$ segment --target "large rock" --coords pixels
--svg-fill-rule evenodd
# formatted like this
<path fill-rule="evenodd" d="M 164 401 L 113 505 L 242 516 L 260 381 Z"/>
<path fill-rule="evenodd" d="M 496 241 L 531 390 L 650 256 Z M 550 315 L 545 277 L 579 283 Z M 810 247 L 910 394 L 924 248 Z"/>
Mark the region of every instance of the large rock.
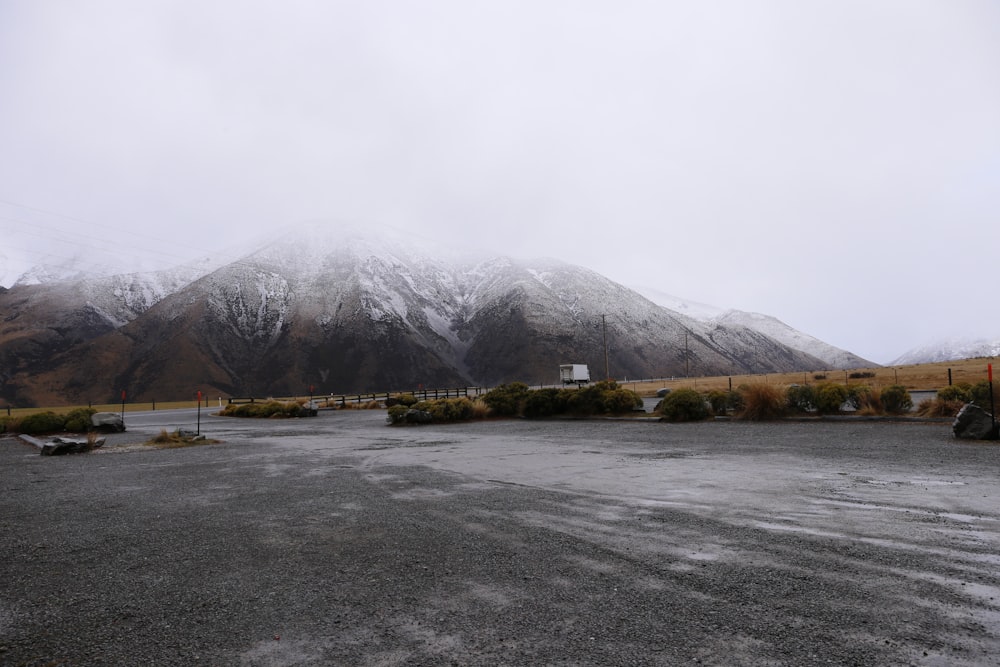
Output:
<path fill-rule="evenodd" d="M 91 420 L 92 424 L 96 430 L 108 432 L 124 432 L 126 429 L 122 418 L 119 413 L 105 412 L 99 412 L 92 415 Z"/>
<path fill-rule="evenodd" d="M 990 440 L 997 439 L 997 432 L 992 415 L 975 404 L 968 403 L 958 413 L 952 426 L 954 435 L 959 438 L 967 439 Z"/>
<path fill-rule="evenodd" d="M 79 439 L 59 437 L 53 437 L 51 441 L 42 445 L 40 449 L 40 454 L 47 456 L 60 455 L 87 452 L 100 447 L 106 442 L 103 438 L 94 440 L 86 439 Z"/>

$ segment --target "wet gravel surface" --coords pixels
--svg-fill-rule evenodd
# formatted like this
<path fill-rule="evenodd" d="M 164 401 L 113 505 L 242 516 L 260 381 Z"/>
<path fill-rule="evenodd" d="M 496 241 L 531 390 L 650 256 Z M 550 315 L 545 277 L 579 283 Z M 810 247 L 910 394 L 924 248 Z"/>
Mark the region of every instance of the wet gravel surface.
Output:
<path fill-rule="evenodd" d="M 49 458 L 17 440 L 0 441 L 0 665 L 491 665 L 983 665 L 1000 664 L 1000 446 L 955 442 L 946 426 L 863 422 L 669 425 L 652 422 L 491 422 L 443 427 L 389 428 L 380 412 L 344 412 L 288 422 L 205 419 L 204 430 L 224 443 L 165 451 L 124 446 L 158 430 L 167 414 L 135 417 L 129 433 L 114 437 L 101 453 Z"/>

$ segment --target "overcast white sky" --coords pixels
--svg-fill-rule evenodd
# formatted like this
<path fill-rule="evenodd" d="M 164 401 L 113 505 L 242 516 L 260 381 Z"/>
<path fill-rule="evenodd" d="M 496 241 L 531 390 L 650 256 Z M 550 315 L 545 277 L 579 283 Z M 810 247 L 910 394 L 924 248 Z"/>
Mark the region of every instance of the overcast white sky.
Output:
<path fill-rule="evenodd" d="M 412 229 L 421 235 L 523 257 L 556 257 L 589 267 L 625 284 L 649 286 L 688 299 L 772 315 L 801 330 L 883 364 L 918 344 L 946 335 L 1000 337 L 997 293 L 1000 186 L 1000 3 L 995 0 L 470 1 L 2 0 L 0 9 L 0 278 L 28 265 L 102 247 L 167 261 L 217 251 L 239 237 L 321 218 Z"/>

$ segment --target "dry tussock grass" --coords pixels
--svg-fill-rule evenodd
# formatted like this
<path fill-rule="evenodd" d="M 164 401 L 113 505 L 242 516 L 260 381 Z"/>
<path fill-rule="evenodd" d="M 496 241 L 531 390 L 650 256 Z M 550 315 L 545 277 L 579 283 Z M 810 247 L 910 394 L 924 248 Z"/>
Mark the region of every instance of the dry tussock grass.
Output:
<path fill-rule="evenodd" d="M 776 385 L 760 384 L 751 384 L 740 389 L 743 401 L 743 409 L 737 414 L 738 419 L 750 421 L 768 421 L 780 419 L 786 415 L 786 394 L 784 390 Z"/>
<path fill-rule="evenodd" d="M 166 449 L 205 445 L 208 444 L 218 444 L 220 441 L 203 437 L 182 435 L 177 431 L 169 433 L 164 429 L 157 435 L 149 440 L 144 444 L 160 449 Z"/>
<path fill-rule="evenodd" d="M 643 396 L 654 396 L 659 388 L 670 388 L 691 387 L 703 391 L 715 389 L 727 390 L 731 379 L 733 389 L 742 385 L 763 384 L 785 386 L 793 384 L 818 384 L 815 375 L 824 375 L 826 381 L 849 385 L 862 384 L 878 389 L 897 384 L 906 387 L 908 391 L 937 390 L 948 385 L 948 372 L 951 368 L 953 384 L 967 383 L 974 384 L 987 379 L 987 365 L 991 363 L 997 366 L 1000 362 L 999 358 L 978 358 L 973 359 L 894 367 L 868 368 L 841 370 L 819 370 L 803 372 L 768 374 L 696 377 L 647 382 L 624 382 L 623 386 L 633 389 Z M 873 377 L 859 378 L 850 378 L 851 373 L 871 373 Z M 1000 366 L 996 370 L 1000 374 Z"/>

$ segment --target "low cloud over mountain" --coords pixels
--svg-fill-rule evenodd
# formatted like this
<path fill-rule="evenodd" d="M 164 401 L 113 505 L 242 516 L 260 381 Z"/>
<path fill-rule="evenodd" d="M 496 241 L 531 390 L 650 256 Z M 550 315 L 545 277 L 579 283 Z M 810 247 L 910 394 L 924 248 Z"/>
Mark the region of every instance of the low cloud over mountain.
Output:
<path fill-rule="evenodd" d="M 419 249 L 408 238 L 377 239 L 343 231 L 333 236 L 314 235 L 273 243 L 221 267 L 189 266 L 172 271 L 19 283 L 0 295 L 0 390 L 7 401 L 19 405 L 111 401 L 125 388 L 133 400 L 184 398 L 200 390 L 211 395 L 302 395 L 313 385 L 317 394 L 473 385 L 490 386 L 505 382 L 555 383 L 561 363 L 589 363 L 594 379 L 605 375 L 605 348 L 609 375 L 617 379 L 822 369 L 860 359 L 802 335 L 797 339 L 772 321 L 730 313 L 702 321 L 662 306 L 588 269 L 550 260 L 516 261 L 504 257 L 443 259 L 439 249 Z"/>

